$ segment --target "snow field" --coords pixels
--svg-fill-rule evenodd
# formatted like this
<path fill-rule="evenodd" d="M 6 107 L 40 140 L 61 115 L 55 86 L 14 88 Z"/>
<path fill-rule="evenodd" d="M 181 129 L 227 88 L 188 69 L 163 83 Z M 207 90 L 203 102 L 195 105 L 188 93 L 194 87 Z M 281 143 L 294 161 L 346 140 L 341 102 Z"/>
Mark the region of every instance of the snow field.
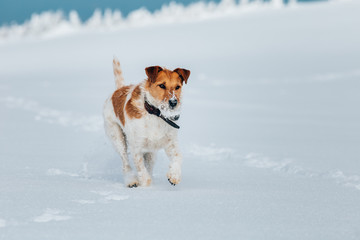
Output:
<path fill-rule="evenodd" d="M 88 30 L 50 38 L 39 36 L 4 41 L 0 46 L 0 239 L 265 239 L 359 239 L 360 201 L 359 142 L 360 114 L 357 108 L 360 99 L 359 90 L 360 63 L 359 5 L 358 1 L 335 1 L 302 6 L 254 11 L 250 14 L 224 14 L 219 18 L 187 22 L 121 28 L 110 31 Z M 165 154 L 160 152 L 155 166 L 153 186 L 146 188 L 129 189 L 123 186 L 120 159 L 104 136 L 101 114 L 103 102 L 114 89 L 111 63 L 114 54 L 120 59 L 127 83 L 137 83 L 145 78 L 144 68 L 154 64 L 171 68 L 184 67 L 192 71 L 188 84 L 184 88 L 184 103 L 180 123 L 180 143 L 184 158 L 182 182 L 177 187 L 170 186 L 165 176 L 168 166 Z"/>

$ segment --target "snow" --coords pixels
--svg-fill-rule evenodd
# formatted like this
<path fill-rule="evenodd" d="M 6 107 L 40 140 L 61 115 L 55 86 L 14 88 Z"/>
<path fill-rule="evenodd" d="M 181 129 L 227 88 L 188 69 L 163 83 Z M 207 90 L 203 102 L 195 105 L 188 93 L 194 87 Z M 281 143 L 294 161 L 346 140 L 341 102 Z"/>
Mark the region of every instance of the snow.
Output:
<path fill-rule="evenodd" d="M 45 214 L 43 214 L 39 216 L 34 218 L 34 222 L 43 223 L 43 222 L 56 221 L 63 221 L 68 220 L 72 217 L 68 216 L 60 215 L 61 211 L 56 209 L 46 209 L 44 213 Z"/>
<path fill-rule="evenodd" d="M 0 219 L 0 227 L 5 227 L 6 225 L 6 221 L 2 219 Z"/>
<path fill-rule="evenodd" d="M 130 13 L 128 17 L 123 18 L 122 13 L 117 9 L 114 10 L 106 9 L 103 14 L 99 9 L 95 10 L 92 16 L 84 22 L 81 22 L 79 15 L 75 10 L 70 11 L 68 17 L 60 10 L 54 12 L 48 11 L 32 14 L 31 19 L 22 24 L 5 25 L 0 28 L 0 43 L 4 41 L 11 40 L 21 39 L 25 37 L 35 37 L 52 38 L 67 35 L 77 34 L 82 32 L 95 31 L 115 31 L 120 29 L 156 25 L 166 25 L 181 22 L 194 22 L 206 20 L 246 14 L 250 12 L 266 10 L 275 10 L 284 7 L 283 0 L 275 0 L 268 2 L 239 2 L 232 0 L 223 0 L 217 4 L 213 2 L 206 3 L 201 1 L 192 3 L 186 8 L 180 3 L 173 2 L 152 13 L 145 8 L 141 8 Z M 295 6 L 295 4 L 289 2 L 288 7 Z"/>
<path fill-rule="evenodd" d="M 59 28 L 52 25 L 40 34 L 2 36 L 0 49 L 0 239 L 300 239 L 360 239 L 360 204 L 360 114 L 358 110 L 360 82 L 360 34 L 358 30 L 360 23 L 360 3 L 355 0 L 275 7 L 271 5 L 251 4 L 241 6 L 252 8 L 252 12 L 240 13 L 241 7 L 230 7 L 211 5 L 195 5 L 181 11 L 195 11 L 194 17 L 179 22 L 170 17 L 170 21 L 155 20 L 144 27 L 140 16 L 139 24 L 110 29 L 105 27 L 85 28 L 86 23 L 77 23 L 82 30 L 44 37 Z M 170 68 L 182 67 L 192 71 L 184 92 L 179 134 L 179 140 L 184 158 L 182 183 L 174 187 L 169 184 L 166 177 L 168 161 L 164 153 L 160 152 L 155 166 L 153 184 L 148 188 L 126 188 L 123 183 L 120 159 L 104 135 L 101 113 L 104 101 L 114 89 L 112 66 L 113 54 L 119 57 L 127 84 L 139 82 L 145 78 L 145 67 L 158 65 Z M 204 6 L 216 13 L 216 17 L 202 17 L 195 14 L 207 9 L 198 6 Z M 149 18 L 164 19 L 166 10 L 152 14 L 148 13 Z"/>
<path fill-rule="evenodd" d="M 98 131 L 103 128 L 102 123 L 102 117 L 97 115 L 91 116 L 82 116 L 78 114 L 74 113 L 70 111 L 61 111 L 54 109 L 43 107 L 37 102 L 35 101 L 19 98 L 7 97 L 0 100 L 0 102 L 9 108 L 19 108 L 25 111 L 33 112 L 35 120 L 42 122 L 53 124 L 58 124 L 64 126 L 71 126 L 75 127 L 80 128 L 85 131 Z"/>

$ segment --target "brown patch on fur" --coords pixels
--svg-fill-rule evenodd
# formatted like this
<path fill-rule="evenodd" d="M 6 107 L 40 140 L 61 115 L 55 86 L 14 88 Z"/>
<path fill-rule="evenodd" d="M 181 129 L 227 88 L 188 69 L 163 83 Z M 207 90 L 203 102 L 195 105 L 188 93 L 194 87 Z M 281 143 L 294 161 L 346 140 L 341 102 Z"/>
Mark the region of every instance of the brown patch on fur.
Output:
<path fill-rule="evenodd" d="M 180 77 L 182 80 L 183 81 L 184 81 L 186 85 L 187 83 L 187 81 L 190 75 L 190 71 L 186 69 L 180 68 L 178 68 L 173 71 L 177 73 L 178 73 Z"/>
<path fill-rule="evenodd" d="M 130 87 L 131 86 L 125 86 L 121 88 L 120 88 L 114 92 L 114 93 L 112 96 L 112 102 L 114 109 L 114 111 L 116 115 L 120 120 L 120 121 L 124 127 L 125 126 L 125 122 L 124 107 L 127 95 L 129 93 Z"/>
<path fill-rule="evenodd" d="M 132 97 L 136 100 L 140 98 L 141 92 L 140 85 L 137 85 L 133 91 L 132 93 Z"/>
<path fill-rule="evenodd" d="M 148 77 L 151 82 L 155 82 L 156 80 L 156 78 L 159 72 L 164 71 L 162 70 L 164 69 L 159 66 L 150 66 L 152 67 L 147 67 L 145 70 L 146 73 Z"/>
<path fill-rule="evenodd" d="M 139 105 L 138 101 L 140 97 L 141 93 L 141 90 L 139 85 L 137 85 L 133 91 L 129 100 L 126 104 L 126 107 L 125 107 L 127 115 L 130 117 L 128 118 L 141 118 L 143 114 L 143 111 L 137 106 Z"/>

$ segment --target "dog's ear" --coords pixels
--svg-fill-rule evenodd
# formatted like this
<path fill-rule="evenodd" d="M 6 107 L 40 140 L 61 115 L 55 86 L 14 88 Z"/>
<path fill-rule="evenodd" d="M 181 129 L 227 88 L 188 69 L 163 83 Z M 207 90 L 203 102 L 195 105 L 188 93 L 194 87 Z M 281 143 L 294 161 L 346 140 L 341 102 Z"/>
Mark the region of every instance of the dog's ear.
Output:
<path fill-rule="evenodd" d="M 178 68 L 173 71 L 177 73 L 178 73 L 180 77 L 182 80 L 183 83 L 184 81 L 186 85 L 187 83 L 187 81 L 190 75 L 190 71 L 186 69 L 180 68 Z"/>
<path fill-rule="evenodd" d="M 159 72 L 161 72 L 163 69 L 159 66 L 150 66 L 145 69 L 146 74 L 148 77 L 151 83 L 154 83 L 156 80 L 156 78 Z"/>

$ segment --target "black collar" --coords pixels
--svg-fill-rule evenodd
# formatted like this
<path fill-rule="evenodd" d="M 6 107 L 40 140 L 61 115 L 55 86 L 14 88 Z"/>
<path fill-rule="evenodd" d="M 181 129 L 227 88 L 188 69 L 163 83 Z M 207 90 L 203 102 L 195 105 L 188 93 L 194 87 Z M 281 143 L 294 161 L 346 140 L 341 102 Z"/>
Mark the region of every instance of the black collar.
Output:
<path fill-rule="evenodd" d="M 150 104 L 145 100 L 144 105 L 145 108 L 149 114 L 152 114 L 157 116 L 164 120 L 167 123 L 171 126 L 177 129 L 181 128 L 177 124 L 170 120 L 171 119 L 166 118 L 162 115 L 160 110 L 154 106 Z M 176 116 L 175 118 L 176 120 L 180 117 Z"/>

